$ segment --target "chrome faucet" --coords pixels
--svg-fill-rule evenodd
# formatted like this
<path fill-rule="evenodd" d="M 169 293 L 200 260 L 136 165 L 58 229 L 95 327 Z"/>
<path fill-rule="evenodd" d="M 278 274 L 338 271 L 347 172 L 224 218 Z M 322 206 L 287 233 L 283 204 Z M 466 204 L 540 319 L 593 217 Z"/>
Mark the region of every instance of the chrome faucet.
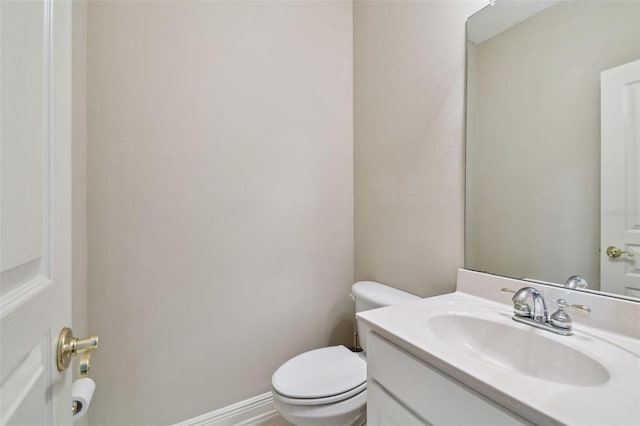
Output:
<path fill-rule="evenodd" d="M 544 323 L 548 322 L 548 313 L 544 297 L 540 291 L 532 287 L 524 287 L 517 291 L 512 298 L 514 305 L 514 310 L 516 314 L 524 317 L 528 317 L 539 323 Z M 531 307 L 526 301 L 531 297 L 533 304 L 533 310 Z"/>
<path fill-rule="evenodd" d="M 565 283 L 564 286 L 568 288 L 577 289 L 584 289 L 588 287 L 588 283 L 585 279 L 578 275 L 574 275 L 570 277 L 569 277 Z"/>
<path fill-rule="evenodd" d="M 557 299 L 558 310 L 549 316 L 545 301 L 542 292 L 535 288 L 531 287 L 524 287 L 517 291 L 506 288 L 502 288 L 502 292 L 515 293 L 512 299 L 514 308 L 514 313 L 513 320 L 561 335 L 572 335 L 572 321 L 570 316 L 564 312 L 564 308 L 571 308 L 586 313 L 590 313 L 590 308 L 583 305 L 572 305 L 567 303 L 562 299 Z"/>

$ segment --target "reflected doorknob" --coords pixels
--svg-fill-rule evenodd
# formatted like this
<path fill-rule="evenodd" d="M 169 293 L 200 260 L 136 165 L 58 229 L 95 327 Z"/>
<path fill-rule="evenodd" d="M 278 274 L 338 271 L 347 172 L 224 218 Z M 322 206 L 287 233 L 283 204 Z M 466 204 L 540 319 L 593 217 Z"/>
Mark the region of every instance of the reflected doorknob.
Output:
<path fill-rule="evenodd" d="M 606 254 L 611 258 L 618 258 L 622 255 L 625 254 L 629 257 L 634 257 L 634 253 L 628 252 L 629 251 L 624 251 L 621 249 L 615 246 L 609 246 L 606 250 Z"/>
<path fill-rule="evenodd" d="M 67 369 L 71 362 L 72 357 L 81 353 L 79 368 L 79 376 L 83 377 L 88 375 L 90 371 L 90 359 L 92 351 L 98 347 L 99 343 L 99 336 L 92 336 L 87 338 L 81 339 L 74 337 L 71 329 L 66 327 L 61 330 L 58 340 L 57 351 L 57 367 L 59 371 L 63 371 Z"/>

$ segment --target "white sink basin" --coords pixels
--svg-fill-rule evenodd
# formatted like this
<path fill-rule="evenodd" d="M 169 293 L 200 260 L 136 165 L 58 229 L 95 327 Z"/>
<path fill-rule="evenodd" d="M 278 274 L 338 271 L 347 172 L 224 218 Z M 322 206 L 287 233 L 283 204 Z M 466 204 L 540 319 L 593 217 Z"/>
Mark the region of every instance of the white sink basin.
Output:
<path fill-rule="evenodd" d="M 445 314 L 428 318 L 427 325 L 431 332 L 449 346 L 473 357 L 509 370 L 535 378 L 552 382 L 577 386 L 593 386 L 603 384 L 610 380 L 610 374 L 602 364 L 585 354 L 542 334 L 534 329 L 524 329 L 508 323 L 494 321 L 471 315 L 455 314 Z"/>

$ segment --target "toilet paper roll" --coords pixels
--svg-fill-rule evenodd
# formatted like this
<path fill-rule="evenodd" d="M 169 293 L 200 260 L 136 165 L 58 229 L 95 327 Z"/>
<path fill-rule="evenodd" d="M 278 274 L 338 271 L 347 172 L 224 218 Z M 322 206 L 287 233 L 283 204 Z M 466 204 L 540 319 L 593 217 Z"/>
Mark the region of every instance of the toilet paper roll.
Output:
<path fill-rule="evenodd" d="M 72 387 L 72 400 L 76 407 L 76 411 L 72 418 L 75 420 L 80 418 L 85 415 L 89 407 L 96 385 L 94 381 L 90 378 L 81 378 L 73 382 Z"/>

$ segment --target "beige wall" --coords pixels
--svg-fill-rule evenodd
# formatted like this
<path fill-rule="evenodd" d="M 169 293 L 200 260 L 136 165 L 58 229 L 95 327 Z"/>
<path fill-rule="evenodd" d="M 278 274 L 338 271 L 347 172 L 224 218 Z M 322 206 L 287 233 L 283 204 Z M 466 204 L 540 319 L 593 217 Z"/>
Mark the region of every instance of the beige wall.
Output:
<path fill-rule="evenodd" d="M 132 2 L 90 2 L 88 12 L 88 107 L 89 320 L 92 333 L 100 333 L 103 342 L 93 361 L 93 374 L 98 384 L 90 415 L 91 425 L 160 425 L 180 421 L 267 391 L 274 368 L 295 354 L 324 345 L 350 342 L 353 305 L 347 296 L 353 279 L 352 6 L 349 2 Z"/>
<path fill-rule="evenodd" d="M 475 101 L 469 116 L 468 180 L 467 253 L 468 265 L 473 268 L 514 277 L 526 277 L 562 283 L 571 275 L 579 274 L 589 282 L 591 288 L 599 289 L 600 233 L 600 72 L 640 58 L 640 2 L 617 1 L 590 2 L 562 2 L 478 45 L 473 47 L 476 71 L 470 84 Z"/>
<path fill-rule="evenodd" d="M 465 1 L 377 2 L 357 1 L 354 5 L 354 81 L 355 233 L 355 278 L 379 280 L 422 296 L 436 295 L 455 289 L 456 268 L 463 266 L 464 168 L 464 132 L 465 22 L 468 16 L 485 5 L 487 1 Z"/>

